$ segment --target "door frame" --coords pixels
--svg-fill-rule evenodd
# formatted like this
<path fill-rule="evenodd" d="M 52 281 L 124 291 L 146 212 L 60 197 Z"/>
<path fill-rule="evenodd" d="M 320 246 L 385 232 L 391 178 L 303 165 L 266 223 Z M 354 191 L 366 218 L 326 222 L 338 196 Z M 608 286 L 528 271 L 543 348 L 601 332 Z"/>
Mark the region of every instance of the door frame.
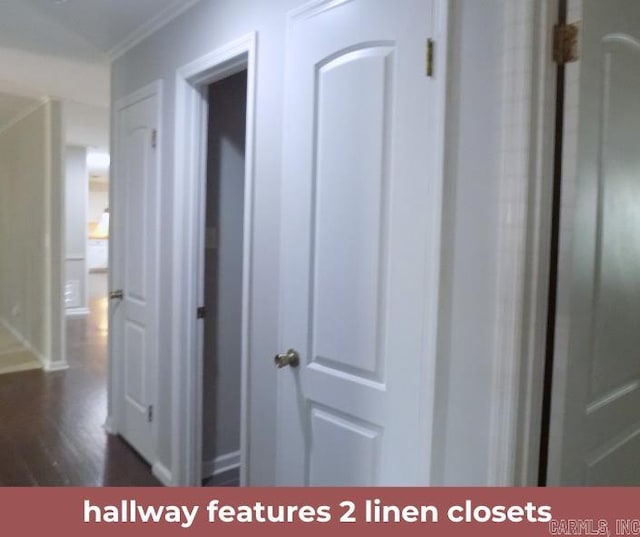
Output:
<path fill-rule="evenodd" d="M 175 158 L 173 261 L 174 278 L 173 307 L 172 389 L 174 396 L 172 403 L 172 484 L 187 486 L 200 486 L 202 476 L 203 350 L 203 333 L 204 323 L 196 318 L 197 307 L 203 305 L 204 293 L 205 209 L 208 112 L 207 90 L 209 85 L 242 71 L 247 70 L 247 97 L 243 247 L 241 354 L 240 453 L 240 485 L 247 485 L 248 468 L 249 426 L 250 325 L 254 207 L 254 163 L 255 105 L 257 34 L 249 33 L 182 66 L 176 71 Z"/>
<path fill-rule="evenodd" d="M 156 220 L 153 229 L 155 243 L 154 266 L 159 267 L 160 251 L 161 189 L 162 165 L 162 137 L 163 81 L 159 79 L 114 102 L 112 113 L 111 150 L 112 155 L 110 172 L 111 178 L 109 185 L 109 201 L 110 213 L 108 290 L 122 289 L 123 268 L 118 260 L 123 260 L 125 253 L 122 238 L 126 236 L 127 231 L 118 216 L 120 196 L 119 172 L 122 141 L 120 135 L 121 122 L 120 117 L 123 110 L 142 100 L 156 96 L 157 130 L 157 145 L 155 153 L 156 165 L 156 176 L 158 180 L 155 203 L 157 207 Z M 114 351 L 120 348 L 120 339 L 124 336 L 113 329 L 118 305 L 109 300 L 108 305 L 108 316 L 107 405 L 108 409 L 105 429 L 110 434 L 120 434 L 121 428 L 123 393 L 123 356 Z M 153 460 L 149 461 L 155 474 L 158 466 L 157 460 L 159 420 L 156 416 L 152 423 Z M 153 400 L 148 402 L 157 410 L 158 388 L 158 357 L 156 352 L 152 372 Z M 160 318 L 157 308 L 153 315 L 153 330 L 157 339 L 159 334 Z M 153 291 L 156 305 L 160 296 L 160 285 L 158 276 Z"/>
<path fill-rule="evenodd" d="M 499 225 L 496 326 L 491 409 L 491 437 L 488 486 L 536 486 L 538 482 L 539 456 L 543 399 L 551 252 L 551 221 L 553 202 L 553 171 L 555 156 L 555 124 L 557 67 L 552 58 L 553 29 L 559 13 L 559 0 L 510 0 L 505 7 L 502 143 Z"/>

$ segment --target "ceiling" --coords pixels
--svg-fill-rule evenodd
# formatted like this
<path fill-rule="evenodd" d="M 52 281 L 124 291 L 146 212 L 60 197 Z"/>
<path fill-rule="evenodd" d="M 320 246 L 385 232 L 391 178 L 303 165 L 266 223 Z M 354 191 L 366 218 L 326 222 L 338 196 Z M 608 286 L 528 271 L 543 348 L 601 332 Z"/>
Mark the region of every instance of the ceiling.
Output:
<path fill-rule="evenodd" d="M 100 106 L 109 105 L 110 61 L 195 4 L 199 0 L 0 0 L 0 94 L 9 94 L 40 99 L 47 97 Z"/>
<path fill-rule="evenodd" d="M 194 4 L 199 0 L 0 0 L 0 130 L 47 97 L 51 97 L 65 102 L 67 130 L 66 141 L 68 145 L 81 145 L 100 151 L 108 151 L 109 139 L 109 95 L 110 61 Z"/>
<path fill-rule="evenodd" d="M 1 0 L 0 5 L 0 48 L 8 48 L 90 62 L 105 62 L 179 13 L 194 4 L 195 0 Z"/>

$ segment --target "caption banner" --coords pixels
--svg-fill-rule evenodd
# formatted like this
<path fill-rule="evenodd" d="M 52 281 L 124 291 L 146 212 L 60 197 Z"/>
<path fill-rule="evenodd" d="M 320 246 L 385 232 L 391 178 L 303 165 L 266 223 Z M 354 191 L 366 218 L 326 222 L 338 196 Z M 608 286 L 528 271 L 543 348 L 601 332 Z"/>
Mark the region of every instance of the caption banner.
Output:
<path fill-rule="evenodd" d="M 162 489 L 118 488 L 90 489 L 70 488 L 66 489 L 0 489 L 0 511 L 5 529 L 28 535 L 54 527 L 61 532 L 81 532 L 85 535 L 185 535 L 252 535 L 259 528 L 262 534 L 299 535 L 300 531 L 313 535 L 341 535 L 362 527 L 370 535 L 387 535 L 392 528 L 394 535 L 515 535 L 523 536 L 532 535 L 640 535 L 640 488 L 597 489 L 553 488 L 285 488 L 206 489 L 166 488 Z"/>

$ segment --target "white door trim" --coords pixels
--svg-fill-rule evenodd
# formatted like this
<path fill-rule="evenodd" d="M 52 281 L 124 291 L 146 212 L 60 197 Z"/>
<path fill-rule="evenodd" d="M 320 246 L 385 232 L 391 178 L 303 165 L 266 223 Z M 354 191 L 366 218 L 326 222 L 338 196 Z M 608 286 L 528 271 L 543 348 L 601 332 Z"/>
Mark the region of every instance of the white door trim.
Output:
<path fill-rule="evenodd" d="M 112 154 L 110 175 L 112 179 L 109 186 L 110 212 L 110 229 L 109 252 L 110 266 L 108 274 L 108 290 L 121 289 L 123 284 L 122 267 L 115 261 L 121 259 L 124 253 L 117 254 L 115 249 L 120 249 L 121 240 L 126 234 L 127 230 L 122 228 L 118 216 L 118 203 L 120 199 L 117 195 L 121 187 L 118 183 L 119 171 L 118 167 L 121 141 L 119 139 L 120 115 L 123 110 L 142 100 L 157 95 L 158 141 L 156 153 L 157 177 L 162 178 L 162 153 L 161 146 L 163 95 L 163 80 L 157 80 L 116 101 L 112 113 L 112 131 L 111 138 Z M 109 434 L 120 434 L 122 409 L 118 406 L 124 399 L 122 392 L 123 384 L 122 378 L 123 372 L 122 356 L 113 351 L 119 348 L 115 343 L 116 332 L 112 329 L 115 303 L 109 301 L 108 314 L 109 321 L 107 378 L 108 388 L 108 412 L 105 427 Z M 153 265 L 159 268 L 161 207 L 161 189 L 160 184 L 157 189 L 155 202 L 157 206 L 156 221 L 152 227 L 156 246 L 154 251 L 155 259 Z M 155 473 L 158 445 L 158 416 L 152 423 L 153 459 L 151 463 Z M 157 410 L 158 390 L 158 355 L 155 359 L 153 386 L 154 400 L 149 403 Z M 159 335 L 159 310 L 153 312 L 153 334 Z M 152 291 L 155 296 L 155 303 L 158 304 L 159 292 L 159 278 L 156 278 L 156 287 Z"/>
<path fill-rule="evenodd" d="M 502 167 L 500 193 L 496 327 L 495 339 L 496 349 L 493 371 L 491 438 L 488 485 L 537 485 L 537 480 L 546 337 L 554 151 L 555 95 L 556 66 L 552 61 L 551 47 L 553 26 L 557 20 L 558 0 L 511 0 L 505 4 L 505 24 L 503 74 Z"/>
<path fill-rule="evenodd" d="M 428 446 L 425 453 L 425 467 L 416 469 L 423 478 L 425 483 L 434 483 L 435 468 L 442 466 L 446 454 L 440 449 L 436 438 L 440 424 L 439 420 L 446 412 L 439 402 L 438 391 L 439 371 L 443 369 L 439 355 L 440 305 L 442 280 L 441 276 L 444 205 L 445 157 L 446 153 L 449 70 L 449 49 L 451 37 L 450 24 L 452 0 L 434 0 L 433 37 L 435 43 L 434 57 L 434 81 L 436 88 L 432 122 L 435 126 L 434 141 L 432 151 L 433 165 L 432 174 L 438 179 L 433 182 L 430 235 L 427 239 L 432 248 L 428 254 L 427 270 L 425 276 L 427 283 L 426 287 L 431 293 L 431 297 L 425 301 L 425 312 L 424 347 L 429 353 L 425 359 L 425 385 L 430 388 L 421 393 L 421 406 L 424 410 L 425 430 L 431 431 L 431 438 L 425 440 Z"/>
<path fill-rule="evenodd" d="M 173 485 L 199 486 L 202 473 L 202 350 L 203 322 L 196 320 L 196 311 L 204 297 L 204 241 L 208 103 L 205 91 L 208 85 L 246 69 L 248 73 L 245 176 L 245 197 L 242 306 L 241 397 L 241 418 L 240 479 L 241 485 L 247 485 L 249 436 L 248 411 L 249 396 L 248 385 L 249 376 L 252 244 L 254 173 L 254 135 L 256 56 L 257 36 L 252 32 L 179 68 L 176 73 L 175 157 L 174 211 L 175 221 L 173 243 L 174 274 L 173 297 L 173 404 L 172 421 Z"/>

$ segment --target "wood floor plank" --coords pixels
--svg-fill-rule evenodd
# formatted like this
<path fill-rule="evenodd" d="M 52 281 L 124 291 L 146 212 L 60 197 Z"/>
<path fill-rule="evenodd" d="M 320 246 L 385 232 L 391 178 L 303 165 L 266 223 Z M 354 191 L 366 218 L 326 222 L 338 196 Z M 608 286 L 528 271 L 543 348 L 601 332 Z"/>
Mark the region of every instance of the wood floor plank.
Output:
<path fill-rule="evenodd" d="M 51 373 L 32 371 L 0 375 L 0 486 L 160 486 L 158 480 L 153 477 L 149 465 L 120 437 L 107 435 L 104 428 L 107 407 L 106 374 L 107 366 L 105 333 L 100 327 L 105 325 L 105 310 L 99 302 L 103 297 L 95 297 L 91 305 L 92 315 L 86 318 L 68 320 L 67 327 L 69 370 Z"/>
<path fill-rule="evenodd" d="M 0 486 L 7 487 L 13 486 L 18 487 L 26 487 L 38 485 L 36 478 L 32 473 L 23 457 L 12 440 L 3 435 L 0 435 L 0 457 L 2 460 L 2 468 L 0 471 Z"/>

